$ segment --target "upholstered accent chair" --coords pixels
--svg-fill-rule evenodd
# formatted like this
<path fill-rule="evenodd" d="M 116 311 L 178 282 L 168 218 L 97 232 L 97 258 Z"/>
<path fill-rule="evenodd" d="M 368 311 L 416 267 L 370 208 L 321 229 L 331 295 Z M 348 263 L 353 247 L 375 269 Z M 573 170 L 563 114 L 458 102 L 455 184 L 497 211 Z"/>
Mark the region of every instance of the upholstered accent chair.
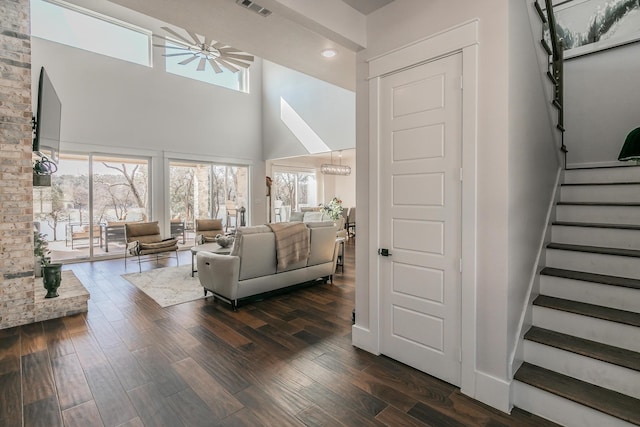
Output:
<path fill-rule="evenodd" d="M 155 255 L 157 261 L 160 255 L 168 254 L 172 252 L 175 254 L 177 264 L 179 265 L 178 255 L 177 253 L 178 247 L 177 238 L 162 239 L 159 226 L 157 221 L 153 222 L 145 222 L 125 223 L 125 238 L 127 245 L 125 252 L 125 270 L 128 256 L 136 256 L 138 261 L 140 272 L 141 268 L 142 257 L 150 255 Z"/>
<path fill-rule="evenodd" d="M 225 233 L 224 227 L 223 227 L 221 219 L 196 219 L 195 234 L 196 234 L 195 241 L 197 245 L 210 242 L 215 242 L 216 235 Z"/>

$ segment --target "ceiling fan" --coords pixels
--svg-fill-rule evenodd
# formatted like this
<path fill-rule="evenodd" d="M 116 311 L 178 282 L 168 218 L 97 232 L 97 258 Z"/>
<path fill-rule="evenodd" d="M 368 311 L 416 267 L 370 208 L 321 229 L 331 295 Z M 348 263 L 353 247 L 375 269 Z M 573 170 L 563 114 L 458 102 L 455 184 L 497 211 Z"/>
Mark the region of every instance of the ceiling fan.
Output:
<path fill-rule="evenodd" d="M 164 54 L 165 57 L 184 56 L 189 56 L 178 64 L 182 65 L 186 65 L 198 59 L 197 71 L 204 71 L 208 62 L 216 73 L 222 73 L 226 69 L 234 73 L 238 72 L 241 68 L 248 68 L 254 60 L 254 56 L 248 54 L 219 41 L 209 40 L 205 37 L 201 39 L 198 35 L 191 31 L 185 30 L 191 40 L 168 27 L 160 27 L 173 37 L 156 36 L 169 42 L 169 45 L 157 44 L 153 46 L 184 51 L 185 52 L 171 53 Z"/>

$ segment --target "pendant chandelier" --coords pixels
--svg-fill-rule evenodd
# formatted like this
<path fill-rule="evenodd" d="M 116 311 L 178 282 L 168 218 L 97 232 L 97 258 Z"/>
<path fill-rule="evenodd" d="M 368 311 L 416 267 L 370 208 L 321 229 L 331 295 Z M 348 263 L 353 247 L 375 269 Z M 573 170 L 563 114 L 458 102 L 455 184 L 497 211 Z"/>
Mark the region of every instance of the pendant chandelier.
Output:
<path fill-rule="evenodd" d="M 347 165 L 341 165 L 342 152 L 340 150 L 339 155 L 339 164 L 333 164 L 333 152 L 331 152 L 331 163 L 327 164 L 321 164 L 321 173 L 328 175 L 340 175 L 347 176 L 351 174 L 351 167 Z"/>

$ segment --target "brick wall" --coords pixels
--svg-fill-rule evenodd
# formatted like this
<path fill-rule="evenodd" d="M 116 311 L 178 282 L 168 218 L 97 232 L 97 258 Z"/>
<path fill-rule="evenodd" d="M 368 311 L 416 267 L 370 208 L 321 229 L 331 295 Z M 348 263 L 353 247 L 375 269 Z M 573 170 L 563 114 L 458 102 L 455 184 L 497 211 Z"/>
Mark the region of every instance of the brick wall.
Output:
<path fill-rule="evenodd" d="M 32 136 L 31 127 L 31 58 L 29 0 L 1 0 L 0 5 L 0 223 L 0 329 L 35 321 L 34 296 L 33 218 L 32 211 L 33 201 L 31 157 Z"/>

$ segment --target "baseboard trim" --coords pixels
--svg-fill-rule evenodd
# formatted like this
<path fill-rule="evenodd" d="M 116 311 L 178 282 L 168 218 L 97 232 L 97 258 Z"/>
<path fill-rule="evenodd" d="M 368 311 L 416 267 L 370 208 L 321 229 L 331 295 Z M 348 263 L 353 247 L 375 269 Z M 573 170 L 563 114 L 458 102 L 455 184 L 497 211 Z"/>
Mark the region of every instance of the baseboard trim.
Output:
<path fill-rule="evenodd" d="M 480 371 L 475 372 L 476 379 L 475 396 L 470 396 L 488 405 L 509 414 L 512 408 L 511 399 L 511 382 L 501 379 Z"/>
<path fill-rule="evenodd" d="M 375 355 L 380 355 L 379 347 L 377 344 L 377 339 L 369 329 L 360 326 L 356 324 L 352 326 L 352 345 Z"/>

